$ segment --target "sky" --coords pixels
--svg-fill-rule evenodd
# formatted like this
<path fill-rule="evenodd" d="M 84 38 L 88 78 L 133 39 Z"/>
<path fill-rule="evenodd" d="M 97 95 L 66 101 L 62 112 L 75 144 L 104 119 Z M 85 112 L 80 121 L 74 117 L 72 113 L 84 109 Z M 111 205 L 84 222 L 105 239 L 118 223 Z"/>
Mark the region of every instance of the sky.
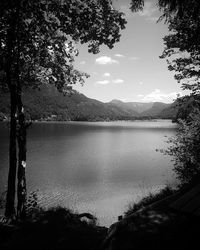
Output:
<path fill-rule="evenodd" d="M 133 13 L 129 10 L 130 0 L 112 0 L 115 8 L 125 13 L 127 21 L 126 29 L 121 32 L 121 37 L 120 42 L 116 43 L 113 49 L 110 49 L 105 46 L 100 47 L 100 51 L 97 55 L 89 54 L 87 50 L 87 46 L 80 46 L 79 55 L 76 59 L 75 66 L 78 69 L 91 75 L 85 82 L 83 86 L 77 84 L 74 88 L 88 97 L 104 102 L 108 102 L 114 99 L 117 99 L 126 102 L 160 102 L 171 103 L 181 91 L 180 84 L 174 78 L 174 74 L 167 69 L 167 64 L 165 59 L 158 58 L 162 53 L 164 46 L 162 38 L 168 34 L 168 30 L 167 25 L 162 22 L 157 23 L 156 21 L 161 14 L 158 9 L 155 0 L 146 0 L 143 12 L 137 13 Z"/>

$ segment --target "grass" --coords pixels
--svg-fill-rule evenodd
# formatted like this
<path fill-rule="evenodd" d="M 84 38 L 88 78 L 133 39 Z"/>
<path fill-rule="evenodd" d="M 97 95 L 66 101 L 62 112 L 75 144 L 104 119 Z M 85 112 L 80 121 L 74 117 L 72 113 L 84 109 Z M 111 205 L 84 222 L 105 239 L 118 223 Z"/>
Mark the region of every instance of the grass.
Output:
<path fill-rule="evenodd" d="M 128 210 L 124 213 L 126 217 L 137 211 L 144 208 L 149 205 L 153 204 L 153 203 L 161 200 L 175 193 L 174 189 L 169 186 L 166 186 L 166 187 L 160 190 L 159 192 L 155 193 L 150 193 L 139 201 L 140 202 L 134 203 L 129 205 Z"/>

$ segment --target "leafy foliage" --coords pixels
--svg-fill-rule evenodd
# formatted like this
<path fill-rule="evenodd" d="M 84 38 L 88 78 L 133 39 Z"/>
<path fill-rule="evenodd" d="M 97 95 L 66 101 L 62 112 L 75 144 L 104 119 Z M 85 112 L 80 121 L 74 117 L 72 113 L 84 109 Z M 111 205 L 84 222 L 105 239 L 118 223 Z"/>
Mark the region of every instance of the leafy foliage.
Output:
<path fill-rule="evenodd" d="M 123 13 L 113 9 L 111 0 L 53 0 L 49 1 L 43 0 L 34 1 L 30 0 L 1 0 L 0 5 L 0 81 L 1 89 L 10 92 L 10 101 L 11 105 L 10 112 L 10 134 L 8 186 L 6 208 L 5 213 L 7 217 L 15 217 L 15 192 L 16 170 L 18 175 L 17 196 L 18 199 L 17 210 L 18 217 L 25 217 L 26 187 L 25 169 L 26 163 L 26 130 L 28 126 L 26 122 L 22 98 L 22 93 L 26 87 L 38 88 L 42 84 L 53 84 L 60 92 L 69 93 L 72 89 L 72 85 L 78 82 L 83 83 L 87 74 L 77 71 L 73 66 L 74 59 L 78 54 L 76 43 L 87 43 L 89 52 L 98 54 L 100 45 L 106 45 L 110 48 L 119 41 L 121 29 L 125 28 L 126 21 L 123 17 Z M 16 156 L 18 146 L 18 157 Z"/>
<path fill-rule="evenodd" d="M 182 83 L 182 88 L 190 90 L 195 94 L 199 94 L 200 85 L 199 84 L 200 70 L 199 72 L 200 62 L 200 43 L 199 45 L 200 37 L 200 8 L 197 9 L 198 13 L 197 16 L 194 16 L 192 11 L 189 9 L 189 5 L 188 8 L 184 13 L 184 18 L 180 18 L 176 17 L 170 20 L 169 25 L 169 30 L 171 34 L 164 37 L 165 49 L 161 57 L 162 58 L 166 58 L 169 65 L 169 71 L 175 71 L 175 78 L 178 82 Z"/>
<path fill-rule="evenodd" d="M 169 26 L 170 34 L 164 37 L 165 48 L 161 57 L 162 58 L 166 58 L 169 65 L 169 71 L 175 71 L 175 78 L 177 81 L 182 83 L 182 89 L 192 90 L 192 94 L 199 94 L 200 90 L 200 86 L 199 81 L 200 73 L 199 69 L 200 63 L 200 43 L 199 45 L 200 37 L 200 1 L 196 0 L 158 0 L 157 2 L 160 9 L 163 13 L 160 19 L 165 18 Z M 143 0 L 132 0 L 131 5 L 132 11 L 137 11 L 143 9 L 145 1 Z"/>
<path fill-rule="evenodd" d="M 179 120 L 179 125 L 178 130 L 176 136 L 169 138 L 168 141 L 169 146 L 167 150 L 161 150 L 166 154 L 171 155 L 174 163 L 174 170 L 177 175 L 178 180 L 183 184 L 188 183 L 193 180 L 200 176 L 200 150 L 199 152 L 200 146 L 200 111 L 197 109 L 191 113 L 189 117 L 189 121 Z"/>
<path fill-rule="evenodd" d="M 167 22 L 168 21 L 173 17 L 175 16 L 181 18 L 183 18 L 185 9 L 189 8 L 188 7 L 188 4 L 190 4 L 190 7 L 194 14 L 195 14 L 197 9 L 200 8 L 200 4 L 198 0 L 157 0 L 157 4 L 161 11 L 163 11 L 163 15 L 160 19 L 165 18 Z M 131 9 L 134 13 L 135 12 L 143 10 L 145 2 L 145 0 L 131 0 Z"/>
<path fill-rule="evenodd" d="M 35 87 L 42 82 L 54 84 L 59 90 L 66 91 L 71 89 L 66 87 L 79 81 L 83 84 L 83 77 L 88 75 L 75 70 L 73 66 L 74 58 L 79 53 L 75 46 L 76 42 L 84 43 L 88 43 L 88 51 L 94 53 L 98 53 L 100 45 L 104 44 L 111 48 L 113 47 L 114 43 L 119 41 L 120 35 L 120 30 L 125 28 L 126 21 L 123 17 L 123 14 L 113 9 L 110 0 L 103 1 L 101 0 L 78 0 L 62 1 L 58 0 L 46 1 L 43 0 L 35 1 L 11 1 L 2 0 L 0 4 L 1 13 L 0 20 L 1 33 L 0 34 L 0 50 L 1 58 L 0 71 L 3 72 L 6 67 L 9 42 L 12 43 L 12 76 L 15 80 L 16 70 L 16 62 L 18 61 L 19 65 L 20 79 L 25 86 L 31 86 Z M 5 74 L 1 73 L 2 79 Z"/>
<path fill-rule="evenodd" d="M 176 120 L 177 122 L 179 118 L 180 119 L 187 121 L 187 122 L 192 121 L 191 118 L 192 116 L 189 114 L 193 113 L 194 110 L 200 110 L 200 96 L 198 95 L 194 95 L 195 94 L 188 96 L 188 95 L 178 98 L 176 102 L 177 110 Z"/>
<path fill-rule="evenodd" d="M 170 34 L 164 37 L 165 48 L 161 57 L 167 59 L 169 70 L 175 72 L 175 79 L 180 83 L 183 90 L 189 90 L 190 95 L 178 99 L 177 104 L 178 102 L 179 109 L 177 117 L 183 119 L 178 121 L 178 130 L 176 136 L 168 139 L 169 146 L 168 150 L 162 152 L 173 157 L 174 166 L 174 170 L 181 185 L 192 181 L 200 176 L 200 159 L 199 155 L 200 141 L 199 133 L 200 129 L 200 85 L 199 81 L 200 75 L 200 2 L 196 0 L 184 1 L 167 1 L 163 0 L 162 3 L 171 2 L 164 10 L 164 15 L 168 15 L 167 18 Z"/>

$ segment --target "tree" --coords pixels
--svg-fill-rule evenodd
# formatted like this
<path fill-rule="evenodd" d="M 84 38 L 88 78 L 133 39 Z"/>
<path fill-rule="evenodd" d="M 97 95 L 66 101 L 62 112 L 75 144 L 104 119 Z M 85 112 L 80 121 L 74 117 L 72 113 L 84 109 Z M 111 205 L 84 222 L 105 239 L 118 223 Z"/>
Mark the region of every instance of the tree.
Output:
<path fill-rule="evenodd" d="M 163 17 L 165 17 L 167 22 L 173 16 L 178 16 L 176 17 L 184 18 L 184 13 L 187 8 L 189 3 L 191 10 L 195 13 L 198 8 L 199 10 L 200 6 L 200 2 L 197 0 L 157 0 L 158 7 L 159 7 L 162 12 L 163 10 Z M 131 10 L 134 12 L 136 12 L 140 10 L 143 10 L 144 6 L 145 0 L 131 0 Z"/>
<path fill-rule="evenodd" d="M 172 156 L 172 160 L 174 164 L 174 171 L 181 186 L 182 184 L 188 183 L 200 177 L 200 156 L 199 152 L 200 144 L 200 110 L 198 109 L 192 111 L 189 116 L 189 121 L 183 120 L 179 120 L 179 124 L 177 132 L 175 136 L 168 139 L 167 143 L 169 144 L 167 150 L 160 150 L 165 154 Z"/>
<path fill-rule="evenodd" d="M 182 88 L 185 89 L 191 90 L 193 95 L 198 95 L 200 91 L 200 86 L 199 81 L 200 73 L 199 69 L 200 63 L 200 8 L 195 8 L 195 15 L 191 5 L 188 3 L 187 7 L 184 12 L 184 19 L 177 16 L 170 19 L 169 24 L 169 28 L 170 34 L 164 37 L 165 48 L 161 58 L 166 58 L 169 65 L 169 71 L 175 71 L 175 79 L 180 83 L 182 83 Z"/>
<path fill-rule="evenodd" d="M 161 57 L 167 59 L 169 70 L 175 72 L 175 79 L 180 83 L 182 88 L 190 91 L 190 95 L 178 99 L 177 102 L 179 106 L 178 118 L 182 118 L 178 122 L 178 130 L 176 135 L 168 140 L 169 146 L 167 150 L 161 150 L 166 154 L 171 155 L 174 163 L 174 170 L 181 184 L 187 183 L 195 179 L 200 177 L 200 156 L 199 152 L 200 144 L 200 82 L 199 84 L 200 73 L 200 1 L 196 0 L 158 0 L 158 5 L 163 12 L 161 19 L 165 18 L 168 25 L 170 34 L 164 37 L 165 48 Z M 137 11 L 143 9 L 144 4 L 144 0 L 132 0 L 132 4 L 131 7 L 133 11 Z"/>
<path fill-rule="evenodd" d="M 178 120 L 178 130 L 175 136 L 168 139 L 169 147 L 164 153 L 172 156 L 174 164 L 174 170 L 181 185 L 192 181 L 200 177 L 200 157 L 199 153 L 200 143 L 200 139 L 199 135 L 200 129 L 200 82 L 199 84 L 200 73 L 199 69 L 200 65 L 200 1 L 186 1 L 181 9 L 181 14 L 176 12 L 168 18 L 168 22 L 170 34 L 164 37 L 165 48 L 161 57 L 167 59 L 168 65 L 168 69 L 175 72 L 175 79 L 180 83 L 183 90 L 189 90 L 190 94 L 184 97 L 178 99 L 179 108 L 178 115 L 182 120 Z"/>
<path fill-rule="evenodd" d="M 28 125 L 25 118 L 25 114 L 22 99 L 23 90 L 30 87 L 37 88 L 43 83 L 54 84 L 59 91 L 66 93 L 72 90 L 72 85 L 78 82 L 83 83 L 84 79 L 88 75 L 74 69 L 73 64 L 75 56 L 79 54 L 75 46 L 76 42 L 87 43 L 89 52 L 98 54 L 100 45 L 107 45 L 110 49 L 120 38 L 120 30 L 125 28 L 126 21 L 123 17 L 123 14 L 113 9 L 111 0 L 53 0 L 49 1 L 43 0 L 34 1 L 30 0 L 2 0 L 0 4 L 0 54 L 1 58 L 0 69 L 1 85 L 2 89 L 9 91 L 10 95 L 11 110 L 10 115 L 10 134 L 9 165 L 8 187 L 7 194 L 5 215 L 8 217 L 15 215 L 15 184 L 16 172 L 18 169 L 18 189 L 17 194 L 18 200 L 17 211 L 18 217 L 23 218 L 25 215 L 26 191 L 26 180 L 25 176 L 26 160 L 26 130 Z M 17 150 L 18 145 L 18 157 L 16 156 Z"/>

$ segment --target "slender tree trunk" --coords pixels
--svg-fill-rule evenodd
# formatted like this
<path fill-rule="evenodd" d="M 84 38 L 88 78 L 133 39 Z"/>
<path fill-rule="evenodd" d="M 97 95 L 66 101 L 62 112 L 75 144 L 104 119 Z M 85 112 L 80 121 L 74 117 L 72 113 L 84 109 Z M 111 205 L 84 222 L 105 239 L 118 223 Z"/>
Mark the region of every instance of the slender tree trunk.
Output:
<path fill-rule="evenodd" d="M 17 1 L 16 10 L 16 46 L 16 70 L 17 92 L 17 99 L 18 121 L 18 129 L 17 134 L 18 148 L 18 171 L 17 176 L 18 180 L 17 191 L 17 217 L 20 219 L 24 219 L 26 216 L 26 197 L 27 193 L 26 188 L 26 178 L 25 174 L 26 166 L 26 123 L 23 104 L 22 101 L 22 92 L 20 74 L 20 55 L 21 51 L 20 36 L 20 19 L 21 1 L 19 0 Z"/>
<path fill-rule="evenodd" d="M 13 218 L 15 215 L 15 193 L 16 173 L 17 164 L 16 151 L 16 119 L 17 115 L 16 96 L 16 91 L 14 87 L 11 88 L 10 99 L 11 106 L 10 123 L 10 136 L 9 155 L 9 166 L 8 183 L 7 192 L 6 203 L 5 216 L 9 218 Z"/>
<path fill-rule="evenodd" d="M 9 165 L 8 182 L 6 202 L 5 216 L 9 218 L 15 217 L 15 199 L 16 181 L 17 159 L 16 152 L 17 154 L 17 147 L 16 143 L 17 135 L 17 86 L 15 81 L 13 81 L 13 67 L 14 53 L 16 42 L 16 33 L 17 35 L 16 28 L 17 28 L 16 21 L 19 15 L 19 1 L 17 1 L 16 11 L 12 11 L 14 12 L 10 15 L 9 25 L 8 26 L 6 42 L 7 46 L 7 54 L 6 71 L 7 85 L 9 89 L 10 93 L 10 102 L 11 106 L 10 119 L 10 134 L 9 157 Z"/>
<path fill-rule="evenodd" d="M 10 93 L 10 129 L 9 150 L 9 166 L 8 181 L 7 192 L 6 203 L 5 216 L 9 218 L 13 218 L 15 215 L 15 196 L 16 174 L 17 163 L 16 150 L 16 133 L 17 117 L 17 113 L 16 86 L 12 81 L 12 62 L 13 60 L 12 55 L 14 40 L 13 36 L 14 32 L 14 26 L 15 28 L 14 22 L 11 22 L 8 30 L 7 37 L 7 54 L 6 73 L 6 77 L 7 85 L 9 89 Z"/>
<path fill-rule="evenodd" d="M 26 150 L 27 152 L 26 145 L 26 123 L 25 118 L 24 109 L 21 98 L 21 93 L 22 92 L 18 93 L 18 99 L 17 103 L 18 109 L 18 115 L 19 123 L 17 139 L 18 141 L 18 183 L 17 196 L 18 200 L 17 209 L 17 214 L 18 218 L 23 219 L 26 217 L 26 197 L 27 193 L 26 188 L 26 175 L 25 177 L 26 169 Z"/>

